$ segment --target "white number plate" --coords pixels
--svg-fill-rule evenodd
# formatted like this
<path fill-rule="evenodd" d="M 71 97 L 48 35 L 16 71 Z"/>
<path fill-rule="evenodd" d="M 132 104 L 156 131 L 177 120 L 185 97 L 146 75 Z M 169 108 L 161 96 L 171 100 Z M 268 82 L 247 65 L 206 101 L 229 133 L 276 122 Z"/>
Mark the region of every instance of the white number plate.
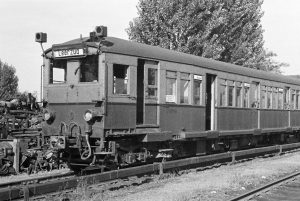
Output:
<path fill-rule="evenodd" d="M 54 51 L 54 57 L 66 57 L 79 56 L 83 56 L 84 54 L 84 53 L 83 49 L 65 49 L 67 50 L 62 50 Z"/>

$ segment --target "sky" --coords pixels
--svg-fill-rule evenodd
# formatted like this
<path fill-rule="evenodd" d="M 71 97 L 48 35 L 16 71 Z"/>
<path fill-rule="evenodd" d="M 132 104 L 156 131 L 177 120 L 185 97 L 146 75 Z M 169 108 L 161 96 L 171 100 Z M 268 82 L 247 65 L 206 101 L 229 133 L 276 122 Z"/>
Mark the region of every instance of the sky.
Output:
<path fill-rule="evenodd" d="M 42 64 L 42 51 L 39 43 L 35 42 L 35 33 L 40 32 L 46 32 L 48 41 L 44 46 L 45 50 L 55 44 L 56 44 L 80 37 L 81 33 L 83 37 L 89 36 L 89 32 L 93 31 L 96 25 L 104 25 L 108 27 L 108 35 L 124 39 L 129 39 L 125 30 L 134 17 L 137 17 L 137 5 L 139 0 L 33 0 L 0 0 L 0 60 L 16 67 L 16 73 L 19 79 L 19 90 L 31 92 L 35 91 L 39 93 L 40 87 L 40 67 Z M 281 69 L 285 75 L 300 74 L 300 32 L 300 0 L 264 0 L 262 7 L 264 14 L 261 22 L 264 30 L 265 47 L 278 55 L 274 60 L 287 63 L 291 66 Z"/>

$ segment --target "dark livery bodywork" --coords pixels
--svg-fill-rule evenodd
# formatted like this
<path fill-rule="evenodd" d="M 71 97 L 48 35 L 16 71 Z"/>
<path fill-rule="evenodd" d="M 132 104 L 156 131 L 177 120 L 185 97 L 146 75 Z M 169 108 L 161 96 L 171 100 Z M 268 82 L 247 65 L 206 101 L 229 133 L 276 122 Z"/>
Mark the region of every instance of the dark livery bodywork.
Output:
<path fill-rule="evenodd" d="M 74 40 L 53 46 L 45 52 L 43 82 L 43 98 L 48 104 L 46 110 L 53 118 L 42 128 L 47 135 L 66 136 L 65 146 L 78 150 L 81 157 L 94 165 L 97 160 L 93 155 L 113 156 L 116 163 L 128 164 L 154 157 L 162 153 L 172 152 L 172 156 L 182 157 L 189 155 L 202 154 L 218 151 L 256 146 L 258 144 L 279 143 L 298 140 L 298 131 L 300 127 L 299 93 L 300 87 L 300 81 L 292 78 L 272 73 L 260 71 L 165 49 L 111 37 L 98 38 L 94 39 L 90 37 Z M 53 78 L 53 68 L 65 69 L 62 81 L 54 83 Z M 57 51 L 82 51 L 79 55 L 55 56 Z M 94 118 L 91 122 L 86 121 L 83 116 L 88 113 L 87 117 Z M 92 69 L 93 78 L 89 78 L 88 69 Z"/>

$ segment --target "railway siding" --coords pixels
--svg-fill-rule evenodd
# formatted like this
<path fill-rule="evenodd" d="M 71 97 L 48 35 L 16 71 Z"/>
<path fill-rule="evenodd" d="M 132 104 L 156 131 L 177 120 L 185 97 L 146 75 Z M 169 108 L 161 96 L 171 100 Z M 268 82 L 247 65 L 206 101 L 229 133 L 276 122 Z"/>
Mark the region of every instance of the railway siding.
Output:
<path fill-rule="evenodd" d="M 63 179 L 55 181 L 51 181 L 46 183 L 40 184 L 34 184 L 26 185 L 22 187 L 11 187 L 4 189 L 0 189 L 0 195 L 4 200 L 15 199 L 22 197 L 42 195 L 48 193 L 60 191 L 68 189 L 72 189 L 76 188 L 79 184 L 83 182 L 87 185 L 97 184 L 98 183 L 115 179 L 151 173 L 163 172 L 160 168 L 167 169 L 194 167 L 201 165 L 206 165 L 215 162 L 222 162 L 227 161 L 235 162 L 235 158 L 246 158 L 253 155 L 253 156 L 265 153 L 280 153 L 284 150 L 299 147 L 300 143 L 296 143 L 294 144 L 285 145 L 279 146 L 273 146 L 248 150 L 233 152 L 229 152 L 220 154 L 205 156 L 191 158 L 175 161 L 171 161 L 160 163 L 158 163 L 142 166 L 126 169 L 122 169 L 103 173 L 99 174 L 72 178 L 68 179 Z"/>
<path fill-rule="evenodd" d="M 268 158 L 258 158 L 244 163 L 240 163 L 233 165 L 222 166 L 216 169 L 211 169 L 199 172 L 198 170 L 178 177 L 172 177 L 168 179 L 160 180 L 147 184 L 142 187 L 132 187 L 115 191 L 106 191 L 103 196 L 106 200 L 139 200 L 143 197 L 143 200 L 174 200 L 178 201 L 183 200 L 229 200 L 239 195 L 275 180 L 295 172 L 299 171 L 300 160 L 300 156 L 299 152 Z"/>

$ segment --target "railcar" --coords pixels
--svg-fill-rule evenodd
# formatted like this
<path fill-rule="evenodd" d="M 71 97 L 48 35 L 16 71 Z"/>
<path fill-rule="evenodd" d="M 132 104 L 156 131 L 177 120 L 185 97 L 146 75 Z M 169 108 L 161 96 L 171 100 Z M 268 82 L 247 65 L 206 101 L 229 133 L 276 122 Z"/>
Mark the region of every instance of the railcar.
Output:
<path fill-rule="evenodd" d="M 59 44 L 55 44 L 43 53 L 43 98 L 46 106 L 44 110 L 45 124 L 43 128 L 44 135 L 52 135 L 50 145 L 64 151 L 64 157 L 73 169 L 89 167 L 108 169 L 144 163 L 162 159 L 185 157 L 246 148 L 299 141 L 300 119 L 300 81 L 292 78 L 273 73 L 260 71 L 179 52 L 107 36 L 107 28 L 103 26 L 97 26 L 89 37 L 83 37 Z M 36 33 L 36 41 L 41 43 L 46 42 L 46 33 Z"/>

